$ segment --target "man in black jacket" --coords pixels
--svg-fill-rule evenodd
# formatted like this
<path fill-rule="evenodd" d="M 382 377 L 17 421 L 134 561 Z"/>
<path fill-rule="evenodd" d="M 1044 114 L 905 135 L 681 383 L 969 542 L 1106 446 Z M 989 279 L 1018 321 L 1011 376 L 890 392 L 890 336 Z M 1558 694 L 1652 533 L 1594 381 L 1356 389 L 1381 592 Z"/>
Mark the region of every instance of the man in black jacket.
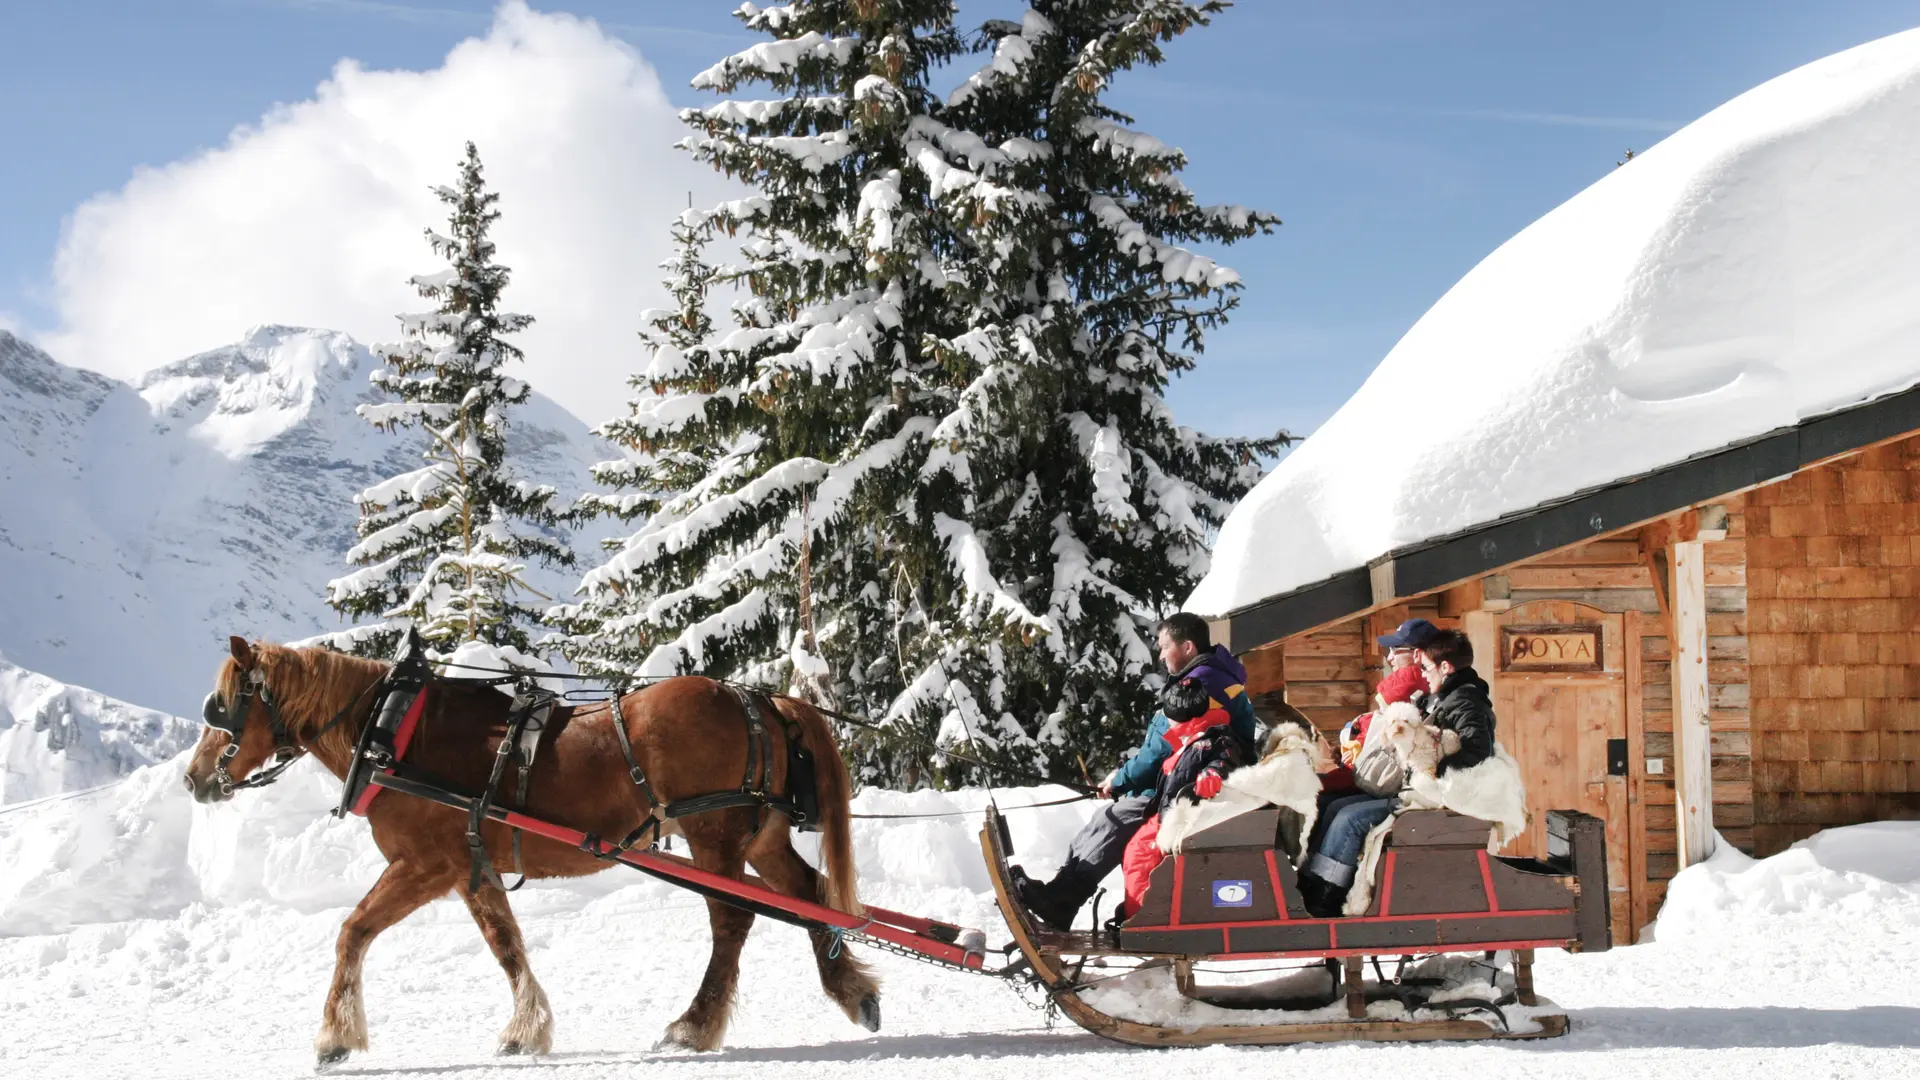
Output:
<path fill-rule="evenodd" d="M 1457 630 L 1443 630 L 1419 650 L 1419 661 L 1426 675 L 1431 693 L 1426 705 L 1427 720 L 1442 731 L 1445 754 L 1436 767 L 1436 776 L 1454 768 L 1470 768 L 1492 756 L 1495 742 L 1495 718 L 1487 683 L 1474 672 L 1472 645 L 1465 634 Z"/>

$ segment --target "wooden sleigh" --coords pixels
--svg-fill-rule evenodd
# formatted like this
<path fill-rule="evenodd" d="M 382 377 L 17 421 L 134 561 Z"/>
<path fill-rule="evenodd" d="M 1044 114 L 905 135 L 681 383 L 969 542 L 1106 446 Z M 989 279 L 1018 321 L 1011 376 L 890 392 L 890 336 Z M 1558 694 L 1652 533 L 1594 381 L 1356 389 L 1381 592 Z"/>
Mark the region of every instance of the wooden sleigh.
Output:
<path fill-rule="evenodd" d="M 1364 915 L 1326 919 L 1307 915 L 1283 844 L 1281 809 L 1253 810 L 1192 836 L 1154 871 L 1141 908 L 1119 931 L 1118 941 L 1086 932 L 1061 933 L 1037 926 L 1011 891 L 1005 824 L 991 808 L 982 835 L 983 852 L 1003 916 L 1027 964 L 1060 1010 L 1088 1031 L 1132 1045 L 1275 1044 L 1353 1040 L 1409 1041 L 1552 1037 L 1568 1030 L 1564 1014 L 1536 1011 L 1544 1004 L 1533 993 L 1531 963 L 1536 948 L 1599 952 L 1610 947 L 1603 822 L 1578 811 L 1550 812 L 1548 860 L 1505 858 L 1486 853 L 1489 823 L 1443 811 L 1410 811 L 1397 818 L 1375 867 L 1371 905 Z M 1217 1007 L 1297 1010 L 1301 1022 L 1163 1024 L 1111 1015 L 1088 1002 L 1088 989 L 1111 975 L 1114 957 L 1167 968 L 1181 996 Z M 1510 952 L 1513 984 L 1502 999 L 1428 1003 L 1416 982 L 1387 977 L 1381 957 L 1400 967 L 1409 957 Z M 1267 1000 L 1198 985 L 1196 963 L 1286 959 L 1321 962 L 1319 987 Z M 1512 1026 L 1502 1006 L 1526 1011 L 1526 1023 Z M 1325 1013 L 1344 999 L 1345 1018 L 1328 1021 Z"/>

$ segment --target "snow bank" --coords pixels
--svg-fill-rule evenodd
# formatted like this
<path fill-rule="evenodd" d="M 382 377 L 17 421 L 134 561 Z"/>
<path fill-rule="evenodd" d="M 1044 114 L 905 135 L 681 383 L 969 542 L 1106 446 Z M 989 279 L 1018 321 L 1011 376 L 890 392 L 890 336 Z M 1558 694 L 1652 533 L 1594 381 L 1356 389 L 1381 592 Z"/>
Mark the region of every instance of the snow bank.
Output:
<path fill-rule="evenodd" d="M 1920 31 L 1909 31 L 1822 59 L 1751 90 L 1677 132 L 1523 230 L 1476 266 L 1415 324 L 1350 400 L 1236 507 L 1221 529 L 1211 571 L 1188 600 L 1189 609 L 1214 616 L 1364 565 L 1388 553 L 1907 387 L 1920 380 L 1920 64 Z"/>
<path fill-rule="evenodd" d="M 499 646 L 479 641 L 467 641 L 459 644 L 452 653 L 435 659 L 441 673 L 445 678 L 485 681 L 499 676 L 501 672 L 518 671 L 534 675 L 533 682 L 555 694 L 563 694 L 578 687 L 567 679 L 539 677 L 556 672 L 554 666 L 546 661 L 511 646 Z M 502 692 L 511 693 L 511 687 L 503 687 Z"/>
<path fill-rule="evenodd" d="M 0 805 L 15 804 L 111 783 L 141 767 L 168 759 L 194 743 L 199 724 L 176 716 L 132 705 L 83 688 L 71 686 L 0 659 Z"/>
<path fill-rule="evenodd" d="M 1826 830 L 1766 860 L 1754 860 L 1721 839 L 1712 857 L 1678 874 L 1670 883 L 1666 899 L 1655 925 L 1655 937 L 1664 943 L 1721 935 L 1729 924 L 1749 922 L 1753 917 L 1800 915 L 1808 913 L 1878 915 L 1904 909 L 1912 911 L 1916 924 L 1920 926 L 1920 821 L 1886 821 Z"/>
<path fill-rule="evenodd" d="M 54 933 L 80 925 L 171 915 L 198 898 L 199 888 L 185 867 L 185 853 L 191 829 L 193 805 L 175 766 L 165 764 L 141 769 L 119 784 L 83 794 L 49 800 L 0 813 L 0 908 L 0 936 Z"/>
<path fill-rule="evenodd" d="M 273 785 L 240 793 L 228 803 L 195 804 L 181 780 L 188 754 L 183 753 L 101 790 L 0 810 L 0 936 L 53 933 L 89 924 L 175 916 L 193 904 L 215 909 L 254 906 L 310 914 L 356 904 L 386 867 L 364 819 L 330 817 L 340 798 L 340 783 L 310 759 L 301 760 Z M 855 821 L 855 851 L 865 898 L 885 906 L 933 914 L 991 930 L 1000 923 L 977 839 L 987 796 L 983 790 L 896 792 L 869 788 L 854 798 L 855 814 L 943 814 L 925 819 L 874 818 Z M 1051 872 L 1094 805 L 1086 802 L 1010 812 L 1014 842 L 1027 863 Z M 531 883 L 519 896 L 545 912 L 583 910 L 613 894 L 638 887 L 646 898 L 671 895 L 671 889 L 620 867 L 590 878 Z M 1065 788 L 998 790 L 1000 806 L 1017 807 L 1064 797 Z M 817 836 L 797 833 L 797 847 L 817 863 Z"/>
<path fill-rule="evenodd" d="M 62 1080 L 306 1074 L 342 917 L 379 870 L 363 821 L 326 819 L 338 785 L 304 761 L 277 784 L 210 808 L 189 801 L 174 760 L 87 795 L 0 811 L 0 1073 Z M 1914 884 L 1918 824 L 1835 829 L 1765 863 L 1726 854 L 1675 879 L 1672 912 L 1697 911 L 1697 928 L 1663 922 L 1659 942 L 1597 954 L 1540 953 L 1537 982 L 1574 1020 L 1571 1035 L 1539 1044 L 1216 1047 L 1152 1057 L 1150 1070 L 1171 1080 L 1271 1071 L 1479 1080 L 1504 1073 L 1681 1080 L 1742 1080 L 1756 1075 L 1907 1076 L 1920 1043 L 1912 988 L 1920 983 L 1920 892 Z M 1065 1024 L 1050 1025 L 1008 986 L 856 945 L 882 977 L 887 1027 L 876 1036 L 853 1026 L 817 990 L 806 934 L 762 918 L 743 954 L 743 976 L 725 1052 L 695 1057 L 645 1049 L 684 1007 L 709 959 L 708 914 L 701 898 L 617 867 L 587 880 L 531 884 L 511 901 L 559 1022 L 555 1056 L 511 1064 L 529 1077 L 610 1080 L 666 1069 L 729 1077 L 772 1070 L 864 1080 L 949 1080 L 956 1075 L 1033 1076 L 1071 1060 L 1080 1073 L 1138 1070 L 1146 1058 Z M 493 1048 L 511 1001 L 498 967 L 461 903 L 443 899 L 383 934 L 367 960 L 365 1002 L 373 1048 L 352 1069 L 422 1079 L 499 1071 Z M 976 836 L 985 792 L 868 792 L 855 800 L 858 814 L 939 813 L 955 817 L 855 821 L 863 890 L 875 903 L 984 928 L 995 945 L 1004 939 L 982 874 Z M 1177 998 L 1164 973 L 1088 966 L 1089 998 L 1114 1012 L 1182 1023 L 1257 1022 L 1258 1012 L 1212 1009 Z M 1019 858 L 1044 875 L 1097 804 L 1085 802 L 1009 813 Z M 1205 983 L 1246 986 L 1286 976 L 1261 960 L 1231 973 L 1207 964 Z M 1484 997 L 1492 988 L 1482 967 L 1453 975 L 1455 997 Z M 1059 797 L 1060 789 L 997 790 L 1006 808 Z M 1816 886 L 1751 903 L 1767 878 Z M 1774 912 L 1779 897 L 1806 908 Z"/>

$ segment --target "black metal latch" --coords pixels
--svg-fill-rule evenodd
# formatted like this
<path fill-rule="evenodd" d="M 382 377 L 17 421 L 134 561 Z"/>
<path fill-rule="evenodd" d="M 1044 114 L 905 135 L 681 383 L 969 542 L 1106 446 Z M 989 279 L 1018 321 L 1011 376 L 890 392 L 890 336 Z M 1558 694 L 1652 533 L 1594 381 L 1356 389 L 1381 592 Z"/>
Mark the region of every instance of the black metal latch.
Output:
<path fill-rule="evenodd" d="M 1607 775 L 1612 776 L 1627 776 L 1629 768 L 1628 747 L 1627 739 L 1622 738 L 1607 739 Z"/>

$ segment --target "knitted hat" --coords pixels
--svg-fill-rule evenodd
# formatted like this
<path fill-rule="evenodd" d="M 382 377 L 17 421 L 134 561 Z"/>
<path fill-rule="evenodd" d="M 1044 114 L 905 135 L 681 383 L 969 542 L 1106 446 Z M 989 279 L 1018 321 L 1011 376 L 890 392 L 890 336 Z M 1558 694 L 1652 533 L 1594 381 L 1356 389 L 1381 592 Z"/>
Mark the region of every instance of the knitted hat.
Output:
<path fill-rule="evenodd" d="M 1209 711 L 1211 700 L 1207 687 L 1197 679 L 1190 678 L 1171 682 L 1163 692 L 1163 711 L 1168 720 L 1176 724 L 1196 719 Z"/>
<path fill-rule="evenodd" d="M 1418 664 L 1409 664 L 1382 678 L 1375 691 L 1386 704 L 1410 701 L 1417 694 L 1424 692 L 1428 689 L 1426 676 Z"/>

